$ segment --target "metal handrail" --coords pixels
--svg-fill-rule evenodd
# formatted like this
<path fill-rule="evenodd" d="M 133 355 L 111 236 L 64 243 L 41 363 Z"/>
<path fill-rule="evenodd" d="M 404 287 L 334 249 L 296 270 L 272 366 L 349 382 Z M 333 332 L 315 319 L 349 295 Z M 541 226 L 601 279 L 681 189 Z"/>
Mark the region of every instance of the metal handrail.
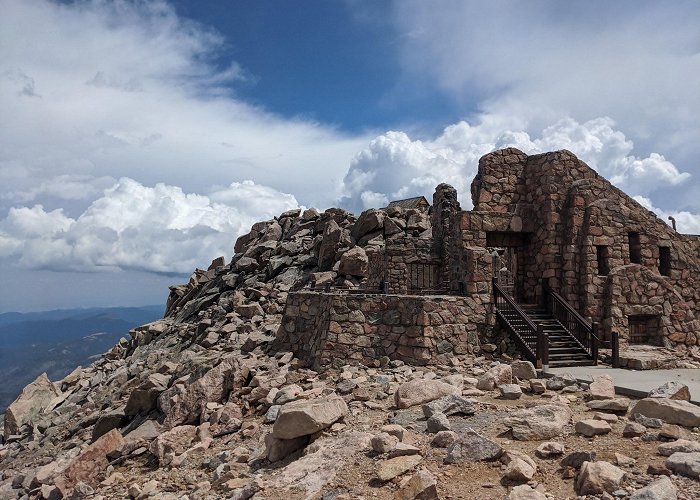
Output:
<path fill-rule="evenodd" d="M 497 316 L 501 321 L 502 325 L 507 329 L 514 339 L 523 353 L 533 362 L 537 362 L 537 342 L 538 336 L 541 336 L 541 330 L 522 309 L 517 303 L 513 297 L 500 287 L 496 277 L 492 282 L 493 287 L 494 301 Z M 530 331 L 530 336 L 535 341 L 533 346 L 526 338 L 524 338 L 510 322 L 502 312 L 506 309 L 515 313 L 525 324 Z M 503 307 L 502 303 L 508 307 Z"/>
<path fill-rule="evenodd" d="M 601 340 L 597 335 L 597 328 L 582 317 L 561 295 L 554 291 L 546 280 L 543 280 L 543 288 L 544 302 L 545 306 L 556 319 L 594 360 L 597 364 L 598 353 L 598 349 L 601 344 Z"/>

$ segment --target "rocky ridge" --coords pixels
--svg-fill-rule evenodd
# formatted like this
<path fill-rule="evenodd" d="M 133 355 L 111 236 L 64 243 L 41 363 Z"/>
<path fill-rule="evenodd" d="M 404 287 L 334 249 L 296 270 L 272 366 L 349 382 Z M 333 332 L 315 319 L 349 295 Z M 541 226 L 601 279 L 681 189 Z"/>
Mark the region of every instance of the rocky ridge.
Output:
<path fill-rule="evenodd" d="M 601 378 L 589 387 L 568 377 L 540 378 L 530 363 L 511 359 L 512 347 L 497 340 L 473 354 L 447 356 L 444 364 L 416 367 L 383 357 L 371 365 L 349 365 L 340 359 L 319 373 L 305 366 L 290 353 L 276 350 L 274 344 L 288 293 L 313 283 L 317 286 L 357 287 L 368 276 L 371 253 L 381 251 L 385 239 L 405 236 L 430 238 L 430 219 L 424 211 L 395 209 L 367 211 L 357 218 L 341 209 L 293 211 L 254 225 L 250 233 L 238 239 L 231 264 L 217 258 L 207 270 L 196 270 L 187 284 L 172 287 L 164 319 L 137 328 L 89 367 L 79 368 L 59 382 L 39 376 L 10 407 L 5 415 L 0 453 L 0 498 L 324 498 L 572 498 L 577 495 L 595 498 L 695 498 L 700 496 L 700 410 L 688 402 L 687 388 L 665 386 L 638 403 L 615 395 L 612 382 Z"/>

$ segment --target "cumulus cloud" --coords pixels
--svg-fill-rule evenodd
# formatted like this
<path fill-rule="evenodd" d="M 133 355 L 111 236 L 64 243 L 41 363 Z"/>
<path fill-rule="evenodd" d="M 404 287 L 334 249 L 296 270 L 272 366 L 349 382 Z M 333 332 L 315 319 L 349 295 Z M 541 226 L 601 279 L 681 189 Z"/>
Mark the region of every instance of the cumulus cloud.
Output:
<path fill-rule="evenodd" d="M 679 232 L 686 234 L 693 234 L 700 235 L 700 214 L 696 214 L 685 211 L 668 211 L 655 207 L 650 199 L 642 196 L 635 196 L 634 199 L 643 206 L 654 213 L 660 218 L 665 221 L 669 221 L 669 216 L 673 217 L 676 221 L 676 227 Z"/>
<path fill-rule="evenodd" d="M 700 112 L 700 42 L 696 25 L 700 15 L 700 3 L 690 0 L 667 4 L 626 0 L 615 2 L 594 1 L 563 5 L 556 0 L 533 2 L 440 0 L 436 2 L 403 0 L 395 5 L 395 24 L 401 35 L 399 45 L 404 85 L 421 85 L 438 90 L 451 97 L 456 106 L 499 116 L 515 115 L 528 124 L 525 130 L 532 136 L 561 117 L 571 116 L 581 124 L 600 116 L 609 116 L 632 138 L 644 157 L 653 151 L 663 151 L 673 163 L 687 169 L 696 168 L 696 159 L 700 154 L 700 122 L 696 119 Z"/>
<path fill-rule="evenodd" d="M 460 202 L 466 207 L 471 206 L 469 186 L 477 170 L 479 157 L 493 150 L 510 146 L 516 147 L 529 154 L 561 149 L 569 149 L 604 176 L 624 190 L 634 195 L 645 195 L 665 186 L 676 186 L 688 180 L 691 174 L 681 171 L 657 152 L 641 159 L 633 154 L 634 144 L 615 125 L 610 118 L 598 118 L 581 124 L 569 116 L 542 130 L 540 137 L 531 137 L 525 130 L 508 128 L 522 125 L 508 117 L 498 117 L 490 113 L 473 125 L 463 121 L 448 127 L 435 140 L 413 140 L 404 132 L 388 132 L 372 140 L 367 147 L 354 158 L 345 179 L 346 197 L 343 202 L 358 209 L 382 206 L 388 200 L 424 195 L 430 197 L 435 186 L 441 182 L 451 183 L 462 195 Z"/>
<path fill-rule="evenodd" d="M 164 273 L 187 273 L 220 255 L 228 257 L 232 254 L 232 244 L 239 235 L 247 232 L 252 224 L 298 206 L 295 197 L 249 181 L 232 184 L 206 195 L 186 193 L 179 187 L 160 183 L 151 188 L 129 178 L 123 178 L 108 189 L 77 218 L 70 218 L 60 209 L 47 211 L 41 206 L 12 208 L 0 224 L 0 257 L 16 258 L 23 267 L 38 269 L 89 271 L 127 269 Z"/>
<path fill-rule="evenodd" d="M 161 181 L 194 192 L 209 192 L 213 186 L 250 179 L 280 191 L 293 192 L 303 204 L 329 206 L 338 196 L 339 184 L 352 156 L 369 140 L 370 136 L 351 136 L 310 120 L 284 118 L 236 98 L 235 87 L 242 81 L 254 84 L 255 78 L 235 61 L 226 61 L 224 38 L 210 29 L 177 16 L 174 8 L 164 1 L 126 2 L 83 1 L 66 3 L 43 0 L 5 0 L 0 18 L 0 107 L 4 119 L 0 132 L 0 216 L 17 203 L 33 202 L 48 205 L 47 198 L 74 199 L 82 194 L 76 183 L 84 183 L 85 199 L 92 199 L 117 178 L 125 176 L 151 186 Z"/>

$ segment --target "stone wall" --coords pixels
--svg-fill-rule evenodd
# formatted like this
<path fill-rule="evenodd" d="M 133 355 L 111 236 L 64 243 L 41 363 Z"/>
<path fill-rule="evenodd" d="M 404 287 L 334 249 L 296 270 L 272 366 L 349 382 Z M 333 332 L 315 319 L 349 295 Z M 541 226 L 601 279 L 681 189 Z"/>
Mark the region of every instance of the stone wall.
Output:
<path fill-rule="evenodd" d="M 290 350 L 310 366 L 317 367 L 331 364 L 335 358 L 342 363 L 352 362 L 371 365 L 383 356 L 419 365 L 446 361 L 449 355 L 469 353 L 479 344 L 479 336 L 490 322 L 488 298 L 485 303 L 483 297 L 425 296 L 351 294 L 302 291 L 289 294 L 282 322 L 275 342 L 276 348 Z"/>
<path fill-rule="evenodd" d="M 628 317 L 636 315 L 659 315 L 661 332 L 665 345 L 682 350 L 696 342 L 694 332 L 698 331 L 694 316 L 700 302 L 700 238 L 692 235 L 681 235 L 654 214 L 608 182 L 569 151 L 561 151 L 529 156 L 512 147 L 486 155 L 479 161 L 479 172 L 472 184 L 473 211 L 454 213 L 450 245 L 461 258 L 453 262 L 452 279 L 465 279 L 475 285 L 485 279 L 482 275 L 473 275 L 471 260 L 475 256 L 474 249 L 479 247 L 487 249 L 489 233 L 509 233 L 522 235 L 523 245 L 517 249 L 517 282 L 520 301 L 537 303 L 541 296 L 541 284 L 544 279 L 585 317 L 602 323 L 604 336 L 609 339 L 613 331 L 618 332 L 623 344 L 629 339 Z M 631 255 L 630 232 L 639 236 L 639 259 L 633 259 Z M 661 264 L 662 255 L 670 256 L 666 270 Z"/>

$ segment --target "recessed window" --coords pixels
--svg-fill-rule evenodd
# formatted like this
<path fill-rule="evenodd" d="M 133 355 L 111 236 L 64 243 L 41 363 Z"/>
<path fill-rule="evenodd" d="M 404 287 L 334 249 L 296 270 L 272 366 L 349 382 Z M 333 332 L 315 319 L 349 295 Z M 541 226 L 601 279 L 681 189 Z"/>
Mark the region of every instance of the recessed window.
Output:
<path fill-rule="evenodd" d="M 658 346 L 664 345 L 663 344 L 659 329 L 659 316 L 651 315 L 633 315 L 628 317 L 629 325 L 629 344 L 640 344 Z"/>
<path fill-rule="evenodd" d="M 603 276 L 607 276 L 609 273 L 609 261 L 608 263 L 609 255 L 609 247 L 600 245 L 596 247 L 596 254 L 598 270 L 598 275 Z"/>
<path fill-rule="evenodd" d="M 661 275 L 666 276 L 670 276 L 671 272 L 671 258 L 670 247 L 659 247 L 659 271 Z"/>
<path fill-rule="evenodd" d="M 628 235 L 629 248 L 630 262 L 636 264 L 641 264 L 641 246 L 640 237 L 639 233 L 635 232 L 629 232 Z"/>

